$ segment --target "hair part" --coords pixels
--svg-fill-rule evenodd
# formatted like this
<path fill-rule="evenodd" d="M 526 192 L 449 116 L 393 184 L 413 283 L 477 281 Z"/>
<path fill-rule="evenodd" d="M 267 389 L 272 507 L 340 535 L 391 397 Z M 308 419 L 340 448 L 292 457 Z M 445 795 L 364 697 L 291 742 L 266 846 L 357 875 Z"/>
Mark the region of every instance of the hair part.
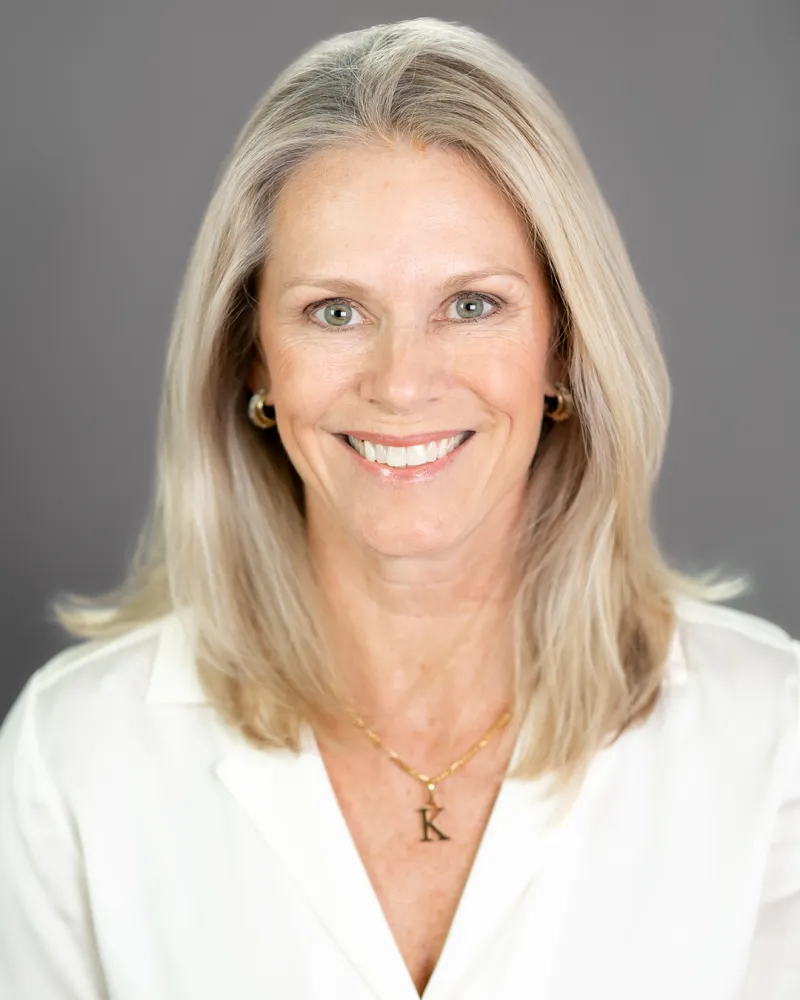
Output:
<path fill-rule="evenodd" d="M 576 790 L 597 749 L 649 715 L 657 701 L 675 618 L 675 599 L 724 600 L 745 591 L 748 580 L 689 576 L 667 566 L 651 529 L 652 492 L 663 458 L 672 394 L 653 319 L 632 268 L 622 237 L 573 132 L 542 83 L 492 39 L 466 26 L 423 17 L 340 34 L 315 45 L 277 77 L 241 132 L 214 193 L 195 243 L 175 313 L 168 351 L 158 430 L 155 488 L 152 504 L 123 584 L 101 597 L 61 596 L 52 603 L 55 619 L 75 637 L 108 638 L 174 611 L 191 620 L 201 684 L 224 719 L 259 746 L 298 749 L 302 727 L 344 717 L 346 696 L 322 635 L 307 548 L 301 484 L 275 432 L 262 434 L 247 420 L 248 374 L 260 352 L 255 301 L 258 277 L 271 254 L 271 220 L 283 185 L 298 167 L 321 150 L 402 140 L 458 151 L 480 167 L 516 208 L 549 281 L 556 317 L 553 346 L 564 363 L 576 407 L 572 420 L 545 426 L 531 468 L 525 517 L 516 536 L 522 575 L 514 606 L 516 722 L 524 740 L 514 776 L 534 778 L 550 773 L 554 791 Z"/>

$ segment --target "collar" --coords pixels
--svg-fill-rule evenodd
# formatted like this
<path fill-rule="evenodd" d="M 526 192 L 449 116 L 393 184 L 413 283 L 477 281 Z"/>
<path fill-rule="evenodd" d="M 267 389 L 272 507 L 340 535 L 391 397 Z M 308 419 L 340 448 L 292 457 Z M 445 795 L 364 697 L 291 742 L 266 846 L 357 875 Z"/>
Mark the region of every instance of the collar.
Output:
<path fill-rule="evenodd" d="M 145 700 L 152 703 L 173 704 L 208 704 L 209 700 L 201 685 L 195 668 L 193 634 L 189 620 L 172 611 L 161 619 L 158 625 L 158 640 Z"/>

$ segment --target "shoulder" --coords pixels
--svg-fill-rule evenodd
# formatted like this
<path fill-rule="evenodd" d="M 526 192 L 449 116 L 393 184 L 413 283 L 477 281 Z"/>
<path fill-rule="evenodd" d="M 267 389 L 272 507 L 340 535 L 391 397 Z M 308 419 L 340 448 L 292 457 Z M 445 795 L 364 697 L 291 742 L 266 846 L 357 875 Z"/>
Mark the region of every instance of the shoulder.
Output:
<path fill-rule="evenodd" d="M 677 619 L 676 640 L 687 686 L 701 699 L 704 710 L 710 714 L 725 713 L 730 726 L 736 719 L 740 723 L 743 735 L 760 727 L 766 730 L 772 725 L 792 728 L 797 725 L 798 699 L 798 680 L 800 673 L 800 643 L 779 625 L 765 618 L 725 605 L 682 598 L 676 602 Z"/>
<path fill-rule="evenodd" d="M 62 649 L 37 668 L 32 676 L 37 691 L 58 690 L 65 691 L 75 684 L 87 684 L 104 689 L 125 675 L 128 681 L 132 680 L 132 674 L 141 675 L 152 661 L 155 650 L 165 629 L 169 627 L 175 616 L 170 614 L 147 623 L 132 627 L 116 637 L 103 639 L 83 640 Z"/>
<path fill-rule="evenodd" d="M 796 684 L 799 670 L 800 644 L 785 629 L 768 619 L 726 605 L 681 598 L 676 602 L 677 622 L 677 636 L 683 662 L 689 679 L 700 684 L 721 683 L 731 690 L 779 688 Z"/>
<path fill-rule="evenodd" d="M 728 606 L 680 598 L 676 605 L 677 617 L 676 635 L 684 677 L 672 702 L 676 719 L 680 718 L 681 740 L 694 738 L 692 753 L 717 755 L 745 781 L 747 775 L 762 783 L 768 773 L 774 780 L 775 801 L 793 802 L 800 798 L 800 643 L 779 625 L 767 619 Z"/>
<path fill-rule="evenodd" d="M 56 653 L 34 672 L 26 685 L 43 723 L 57 713 L 71 722 L 95 708 L 109 709 L 144 699 L 158 648 L 166 629 L 170 628 L 174 615 L 169 615 L 152 622 L 134 627 L 114 638 L 79 642 Z"/>
<path fill-rule="evenodd" d="M 27 761 L 36 759 L 57 777 L 68 772 L 87 773 L 94 770 L 106 754 L 113 755 L 132 742 L 132 734 L 141 731 L 147 708 L 146 695 L 156 657 L 165 634 L 174 624 L 175 616 L 171 614 L 133 628 L 114 638 L 82 641 L 62 649 L 34 671 L 18 695 L 0 729 L 0 757 L 5 758 L 5 764 L 24 768 Z"/>
<path fill-rule="evenodd" d="M 770 646 L 781 648 L 785 648 L 794 641 L 788 632 L 777 624 L 767 619 L 731 606 L 681 597 L 676 602 L 676 608 L 679 620 L 685 628 L 717 630 Z"/>

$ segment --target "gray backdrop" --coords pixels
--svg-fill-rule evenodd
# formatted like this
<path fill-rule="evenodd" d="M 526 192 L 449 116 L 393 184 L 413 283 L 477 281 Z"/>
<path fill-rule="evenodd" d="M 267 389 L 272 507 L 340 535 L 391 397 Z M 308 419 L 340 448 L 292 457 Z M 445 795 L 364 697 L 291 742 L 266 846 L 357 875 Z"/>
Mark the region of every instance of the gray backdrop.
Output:
<path fill-rule="evenodd" d="M 168 327 L 182 271 L 218 170 L 248 112 L 281 68 L 316 40 L 340 31 L 425 14 L 467 22 L 495 37 L 542 78 L 574 126 L 620 224 L 646 295 L 654 309 L 674 383 L 675 410 L 655 514 L 661 546 L 674 563 L 691 570 L 715 566 L 752 573 L 757 590 L 736 603 L 800 635 L 800 543 L 798 500 L 800 213 L 798 209 L 800 4 L 795 0 L 518 0 L 514 3 L 449 0 L 419 4 L 397 0 L 72 0 L 68 3 L 7 0 L 0 15 L 2 146 L 2 357 L 0 361 L 0 625 L 6 638 L 0 673 L 0 718 L 30 672 L 68 641 L 45 617 L 48 599 L 59 589 L 93 592 L 118 583 L 150 496 L 156 415 Z"/>

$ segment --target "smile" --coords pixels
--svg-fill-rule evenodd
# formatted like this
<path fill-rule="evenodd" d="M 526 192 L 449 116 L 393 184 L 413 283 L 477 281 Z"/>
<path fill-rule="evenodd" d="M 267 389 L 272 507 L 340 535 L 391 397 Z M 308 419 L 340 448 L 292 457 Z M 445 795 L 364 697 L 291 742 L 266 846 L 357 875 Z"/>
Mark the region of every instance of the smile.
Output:
<path fill-rule="evenodd" d="M 389 446 L 369 441 L 350 435 L 344 436 L 350 446 L 369 462 L 394 468 L 402 468 L 428 465 L 438 462 L 450 454 L 466 440 L 473 432 L 466 431 L 457 435 L 421 444 L 416 444 L 405 447 Z"/>

